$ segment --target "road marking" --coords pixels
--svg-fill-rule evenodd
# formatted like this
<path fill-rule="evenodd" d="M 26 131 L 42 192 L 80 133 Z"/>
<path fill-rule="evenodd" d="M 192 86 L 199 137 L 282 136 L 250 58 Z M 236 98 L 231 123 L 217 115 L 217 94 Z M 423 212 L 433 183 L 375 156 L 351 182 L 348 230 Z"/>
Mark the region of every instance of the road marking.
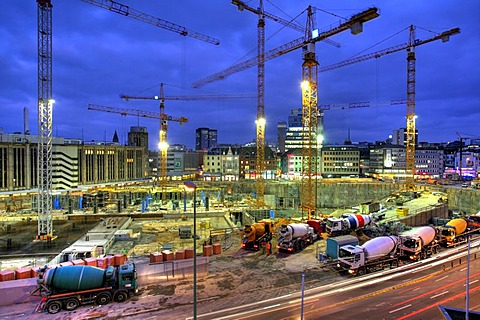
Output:
<path fill-rule="evenodd" d="M 420 287 L 418 287 L 412 290 L 410 291 L 416 291 L 420 289 Z"/>
<path fill-rule="evenodd" d="M 387 303 L 385 302 L 381 302 L 383 303 L 380 303 L 376 305 L 375 306 L 375 307 L 379 307 Z"/>
<path fill-rule="evenodd" d="M 276 304 L 274 305 L 268 306 L 263 308 L 264 310 L 277 307 L 281 305 L 282 304 Z"/>
<path fill-rule="evenodd" d="M 450 291 L 446 290 L 448 291 L 445 291 L 436 295 L 430 297 L 430 299 L 434 299 L 435 298 L 443 295 L 448 293 Z"/>
<path fill-rule="evenodd" d="M 475 280 L 470 282 L 469 281 L 469 285 L 470 285 L 479 281 L 480 281 L 480 280 Z M 466 286 L 466 284 L 462 285 L 465 286 Z"/>
<path fill-rule="evenodd" d="M 398 308 L 394 310 L 392 310 L 389 312 L 390 314 L 409 307 L 411 306 L 411 304 L 407 304 L 409 305 L 406 305 L 402 307 Z"/>
<path fill-rule="evenodd" d="M 446 278 L 448 278 L 448 276 L 444 276 L 444 277 L 438 279 L 433 282 L 437 282 L 442 280 Z"/>
<path fill-rule="evenodd" d="M 463 271 L 467 269 L 467 267 L 460 269 L 460 271 Z"/>

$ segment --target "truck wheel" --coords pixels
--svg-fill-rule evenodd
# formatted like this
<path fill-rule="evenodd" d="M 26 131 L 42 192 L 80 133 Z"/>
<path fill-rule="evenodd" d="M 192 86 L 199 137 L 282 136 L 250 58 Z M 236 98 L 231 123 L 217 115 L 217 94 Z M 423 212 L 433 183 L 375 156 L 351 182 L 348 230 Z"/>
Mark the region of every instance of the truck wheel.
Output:
<path fill-rule="evenodd" d="M 59 312 L 62 308 L 62 304 L 58 301 L 53 301 L 49 303 L 48 304 L 46 307 L 47 311 L 52 314 L 55 314 Z"/>
<path fill-rule="evenodd" d="M 398 261 L 392 261 L 391 264 L 391 269 L 397 268 L 398 266 Z"/>
<path fill-rule="evenodd" d="M 361 276 L 365 275 L 365 269 L 363 268 L 359 268 L 357 272 L 358 277 L 359 276 Z"/>
<path fill-rule="evenodd" d="M 126 292 L 122 291 L 118 292 L 114 295 L 114 300 L 117 302 L 122 302 L 128 299 L 128 294 Z"/>
<path fill-rule="evenodd" d="M 69 311 L 72 311 L 76 309 L 80 304 L 80 302 L 75 298 L 71 298 L 67 300 L 66 300 L 64 304 L 64 308 Z"/>
<path fill-rule="evenodd" d="M 105 292 L 103 292 L 99 294 L 96 299 L 97 304 L 101 305 L 105 305 L 109 303 L 111 300 L 111 298 L 109 294 Z"/>

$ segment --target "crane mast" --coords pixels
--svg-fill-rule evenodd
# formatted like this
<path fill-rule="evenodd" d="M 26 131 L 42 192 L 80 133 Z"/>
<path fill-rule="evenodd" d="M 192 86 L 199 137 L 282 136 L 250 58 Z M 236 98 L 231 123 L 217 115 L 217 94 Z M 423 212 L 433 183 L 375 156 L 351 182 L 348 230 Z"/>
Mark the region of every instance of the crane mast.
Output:
<path fill-rule="evenodd" d="M 162 100 L 160 106 L 160 112 L 158 113 L 140 110 L 123 108 L 118 108 L 93 104 L 89 104 L 88 110 L 92 110 L 106 112 L 121 114 L 123 116 L 129 115 L 160 120 L 159 141 L 159 155 L 158 159 L 159 163 L 158 179 L 162 193 L 162 201 L 166 201 L 167 171 L 167 160 L 168 144 L 167 139 L 168 121 L 172 121 L 177 122 L 181 125 L 189 121 L 186 117 L 174 118 L 164 113 L 165 108 Z"/>
<path fill-rule="evenodd" d="M 416 70 L 415 47 L 411 45 L 415 42 L 415 29 L 413 25 L 410 28 L 409 47 L 407 50 L 407 105 L 406 132 L 407 136 L 406 141 L 406 180 L 405 184 L 406 190 L 414 191 L 415 189 L 414 177 L 415 171 L 415 161 L 416 133 L 415 119 L 416 117 L 415 112 L 416 91 L 415 74 Z"/>
<path fill-rule="evenodd" d="M 52 216 L 52 140 L 53 104 L 54 102 L 52 92 L 52 41 L 53 37 L 52 32 L 52 7 L 51 0 L 36 0 L 37 4 L 37 21 L 38 85 L 38 130 L 37 171 L 38 195 L 37 199 L 38 231 L 36 238 L 43 240 L 48 240 L 52 238 L 53 229 Z M 157 26 L 176 33 L 216 45 L 220 44 L 218 39 L 190 30 L 184 27 L 168 21 L 161 19 L 131 8 L 115 1 L 109 0 L 82 0 L 82 1 L 137 20 Z"/>
<path fill-rule="evenodd" d="M 315 54 L 315 44 L 312 42 L 307 45 L 303 52 L 302 77 L 302 82 L 301 86 L 302 90 L 302 141 L 302 166 L 301 189 L 301 203 L 302 219 L 305 211 L 309 219 L 311 214 L 315 212 L 316 208 L 316 189 L 312 179 L 316 174 L 318 168 L 317 163 L 318 157 L 317 150 L 318 120 L 318 64 Z M 307 33 L 306 37 L 311 37 L 311 33 L 314 29 L 314 15 L 311 5 L 308 8 L 307 29 Z"/>
<path fill-rule="evenodd" d="M 38 137 L 38 161 L 37 159 L 38 189 L 37 207 L 38 215 L 38 233 L 36 238 L 40 240 L 46 240 L 51 239 L 53 231 L 52 214 L 52 111 L 53 107 L 52 84 L 52 5 L 50 0 L 37 0 L 38 26 Z"/>
<path fill-rule="evenodd" d="M 320 68 L 319 71 L 323 72 L 338 68 L 366 60 L 379 58 L 385 55 L 404 50 L 407 50 L 407 118 L 406 122 L 407 130 L 407 138 L 405 144 L 406 156 L 405 154 L 406 164 L 406 169 L 405 190 L 415 190 L 414 178 L 415 170 L 415 163 L 416 127 L 415 123 L 416 113 L 415 107 L 416 95 L 415 84 L 416 86 L 416 66 L 415 47 L 438 40 L 445 42 L 449 41 L 450 36 L 461 33 L 458 27 L 445 31 L 430 38 L 421 40 L 415 38 L 415 28 L 412 24 L 409 28 L 409 39 L 408 43 L 401 44 L 378 51 L 342 61 L 337 63 Z"/>
<path fill-rule="evenodd" d="M 265 99 L 264 95 L 265 91 L 264 83 L 265 73 L 265 24 L 263 12 L 263 1 L 260 0 L 260 12 L 258 18 L 257 32 L 258 40 L 257 52 L 258 56 L 257 87 L 257 108 L 256 131 L 256 153 L 257 157 L 256 166 L 256 203 L 258 207 L 264 206 L 264 188 L 265 190 L 263 175 L 265 168 L 265 129 L 266 123 L 264 106 L 265 108 Z"/>
<path fill-rule="evenodd" d="M 184 95 L 166 96 L 164 92 L 164 83 L 160 83 L 160 92 L 159 96 L 137 96 L 122 94 L 119 96 L 126 101 L 135 100 L 160 100 L 159 110 L 160 112 L 159 123 L 159 140 L 158 179 L 161 189 L 165 190 L 167 186 L 167 166 L 168 144 L 167 138 L 168 122 L 172 120 L 172 118 L 165 114 L 165 100 L 173 100 L 177 101 L 182 100 L 194 101 L 209 100 L 219 100 L 242 99 L 247 99 L 254 98 L 256 95 L 248 94 L 224 94 L 202 95 Z M 180 123 L 187 122 L 185 117 L 177 120 L 174 120 Z M 166 200 L 166 192 L 162 192 L 162 200 Z"/>

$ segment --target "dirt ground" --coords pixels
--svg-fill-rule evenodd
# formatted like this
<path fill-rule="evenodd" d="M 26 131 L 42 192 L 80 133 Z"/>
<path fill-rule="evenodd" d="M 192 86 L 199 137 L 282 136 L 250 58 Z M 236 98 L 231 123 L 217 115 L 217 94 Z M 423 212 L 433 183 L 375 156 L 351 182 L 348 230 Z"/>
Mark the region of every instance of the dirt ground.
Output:
<path fill-rule="evenodd" d="M 338 275 L 330 270 L 322 268 L 316 257 L 317 252 L 325 251 L 325 241 L 321 239 L 301 252 L 293 254 L 275 252 L 267 256 L 264 249 L 257 252 L 247 251 L 240 248 L 241 240 L 240 230 L 223 237 L 222 253 L 211 256 L 207 273 L 200 273 L 197 277 L 197 309 L 199 314 L 271 298 L 301 290 L 302 273 L 305 275 L 305 288 L 317 287 L 338 279 Z M 63 311 L 55 315 L 48 315 L 48 319 L 119 319 L 128 316 L 129 319 L 180 319 L 192 316 L 193 296 L 193 278 L 187 276 L 141 287 L 138 295 L 123 303 L 112 303 L 102 306 L 83 306 L 72 312 Z M 119 241 L 111 248 L 110 253 L 116 253 L 127 249 L 129 258 L 135 262 L 146 262 L 147 253 L 158 251 L 167 242 L 173 244 L 174 249 L 191 246 L 191 240 L 179 239 L 177 227 L 178 222 L 166 223 L 162 221 L 143 222 L 139 221 L 132 224 L 133 235 L 139 237 L 134 241 Z M 40 319 L 46 316 L 39 313 L 32 313 L 34 307 L 30 302 L 9 307 L 0 308 L 0 318 L 17 319 Z M 200 252 L 202 243 L 208 239 L 210 232 L 198 228 Z"/>

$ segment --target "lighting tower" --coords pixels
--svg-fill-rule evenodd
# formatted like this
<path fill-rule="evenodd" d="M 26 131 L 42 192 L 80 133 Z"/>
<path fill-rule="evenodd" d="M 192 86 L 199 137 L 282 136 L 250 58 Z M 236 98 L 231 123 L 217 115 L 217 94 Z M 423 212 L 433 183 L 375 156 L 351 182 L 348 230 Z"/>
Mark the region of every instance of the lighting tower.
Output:
<path fill-rule="evenodd" d="M 381 50 L 354 58 L 345 60 L 338 63 L 320 68 L 318 72 L 323 72 L 359 62 L 380 57 L 384 55 L 407 49 L 407 130 L 406 153 L 406 182 L 405 186 L 406 190 L 414 190 L 415 150 L 415 94 L 416 62 L 414 49 L 418 46 L 434 41 L 439 40 L 443 42 L 449 41 L 450 36 L 460 33 L 460 28 L 454 28 L 450 29 L 425 40 L 415 39 L 415 28 L 412 24 L 409 28 L 410 32 L 408 44 L 406 43 Z"/>
<path fill-rule="evenodd" d="M 53 230 L 52 221 L 52 195 L 51 191 L 52 187 L 52 114 L 53 110 L 52 83 L 52 7 L 51 0 L 37 0 L 38 26 L 38 137 L 38 161 L 37 165 L 38 175 L 38 196 L 37 200 L 38 218 L 38 230 L 37 239 L 45 240 L 51 238 Z"/>

